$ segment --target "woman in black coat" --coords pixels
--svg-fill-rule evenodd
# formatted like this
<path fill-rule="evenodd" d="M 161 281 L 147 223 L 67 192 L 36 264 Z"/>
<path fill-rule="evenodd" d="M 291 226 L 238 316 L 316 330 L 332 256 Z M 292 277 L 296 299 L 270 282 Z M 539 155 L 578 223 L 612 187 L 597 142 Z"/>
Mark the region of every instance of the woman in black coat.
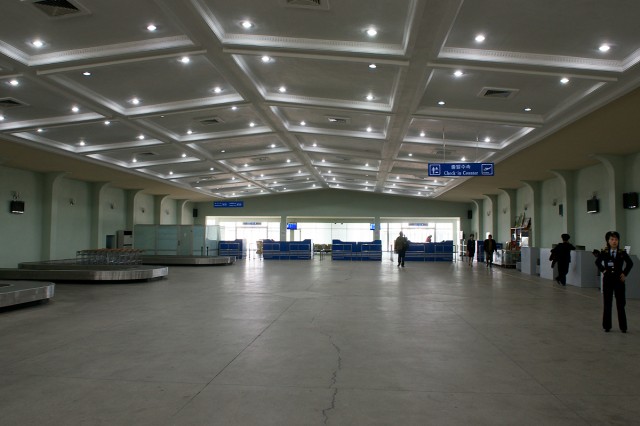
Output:
<path fill-rule="evenodd" d="M 602 326 L 605 332 L 609 332 L 612 326 L 612 304 L 614 295 L 615 295 L 619 326 L 622 332 L 626 334 L 627 328 L 627 322 L 625 310 L 626 301 L 625 294 L 625 280 L 631 269 L 633 264 L 628 254 L 623 250 L 618 248 L 620 237 L 619 233 L 615 231 L 606 232 L 605 238 L 607 242 L 607 248 L 601 250 L 595 262 L 597 267 L 603 275 L 603 296 L 604 306 Z"/>

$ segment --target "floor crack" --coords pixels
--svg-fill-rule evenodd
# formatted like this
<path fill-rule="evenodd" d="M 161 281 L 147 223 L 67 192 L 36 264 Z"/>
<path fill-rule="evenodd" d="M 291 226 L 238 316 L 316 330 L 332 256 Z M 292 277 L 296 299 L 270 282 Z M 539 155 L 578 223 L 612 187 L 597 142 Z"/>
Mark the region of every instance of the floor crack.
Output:
<path fill-rule="evenodd" d="M 336 387 L 338 375 L 342 367 L 342 363 L 341 350 L 339 346 L 334 342 L 332 337 L 329 333 L 320 332 L 328 337 L 329 341 L 336 351 L 337 355 L 337 364 L 336 368 L 332 371 L 331 382 L 329 388 L 333 389 L 331 401 L 330 406 L 322 410 L 323 422 L 325 425 L 328 424 L 329 418 L 329 412 L 335 409 L 335 406 L 338 392 L 338 388 Z"/>

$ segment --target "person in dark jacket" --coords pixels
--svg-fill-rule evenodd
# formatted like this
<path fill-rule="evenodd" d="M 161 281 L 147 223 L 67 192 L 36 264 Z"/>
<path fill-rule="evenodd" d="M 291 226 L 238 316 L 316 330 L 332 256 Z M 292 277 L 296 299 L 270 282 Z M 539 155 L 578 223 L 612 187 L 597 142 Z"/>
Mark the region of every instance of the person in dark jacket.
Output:
<path fill-rule="evenodd" d="M 602 325 L 605 332 L 609 332 L 612 327 L 612 305 L 614 294 L 615 296 L 619 327 L 622 332 L 626 334 L 627 328 L 627 322 L 625 310 L 626 301 L 625 296 L 625 280 L 634 265 L 628 254 L 623 250 L 619 248 L 620 236 L 618 232 L 614 231 L 608 231 L 605 236 L 607 247 L 600 251 L 595 263 L 603 278 L 602 282 L 603 288 L 602 287 L 604 306 Z"/>
<path fill-rule="evenodd" d="M 483 247 L 485 254 L 485 259 L 487 267 L 493 267 L 493 254 L 497 248 L 495 241 L 490 233 L 487 239 L 485 239 L 483 243 Z"/>
<path fill-rule="evenodd" d="M 569 244 L 570 235 L 565 233 L 561 235 L 562 243 L 557 244 L 551 251 L 551 255 L 550 260 L 558 265 L 558 275 L 555 280 L 561 285 L 566 286 L 566 278 L 571 260 L 571 250 L 575 250 L 575 248 L 570 242 Z"/>
<path fill-rule="evenodd" d="M 468 264 L 473 267 L 473 259 L 475 255 L 476 246 L 476 242 L 474 238 L 474 234 L 470 234 L 468 241 L 467 239 L 466 248 L 466 254 L 468 258 Z"/>
<path fill-rule="evenodd" d="M 404 236 L 403 232 L 400 232 L 394 243 L 394 250 L 398 255 L 398 267 L 402 266 L 403 268 L 405 265 L 405 259 L 406 251 L 409 246 L 409 242 L 408 237 Z"/>

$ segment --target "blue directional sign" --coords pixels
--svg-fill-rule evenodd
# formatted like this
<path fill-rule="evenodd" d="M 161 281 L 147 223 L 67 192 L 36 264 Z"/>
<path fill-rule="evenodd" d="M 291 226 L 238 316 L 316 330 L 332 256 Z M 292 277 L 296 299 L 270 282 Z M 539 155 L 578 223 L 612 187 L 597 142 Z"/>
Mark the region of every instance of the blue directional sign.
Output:
<path fill-rule="evenodd" d="M 244 201 L 214 201 L 213 204 L 214 208 L 243 208 L 244 206 Z"/>
<path fill-rule="evenodd" d="M 439 177 L 453 177 L 494 176 L 494 163 L 428 163 L 428 176 Z"/>

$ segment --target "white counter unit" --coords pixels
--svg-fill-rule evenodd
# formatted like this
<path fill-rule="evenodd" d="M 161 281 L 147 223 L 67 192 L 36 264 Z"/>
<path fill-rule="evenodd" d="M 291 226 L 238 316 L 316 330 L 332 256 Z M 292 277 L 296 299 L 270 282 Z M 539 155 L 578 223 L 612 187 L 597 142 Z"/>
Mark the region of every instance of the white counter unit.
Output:
<path fill-rule="evenodd" d="M 533 275 L 538 275 L 537 266 L 540 259 L 540 249 L 535 247 L 521 247 L 521 272 L 526 274 Z"/>

